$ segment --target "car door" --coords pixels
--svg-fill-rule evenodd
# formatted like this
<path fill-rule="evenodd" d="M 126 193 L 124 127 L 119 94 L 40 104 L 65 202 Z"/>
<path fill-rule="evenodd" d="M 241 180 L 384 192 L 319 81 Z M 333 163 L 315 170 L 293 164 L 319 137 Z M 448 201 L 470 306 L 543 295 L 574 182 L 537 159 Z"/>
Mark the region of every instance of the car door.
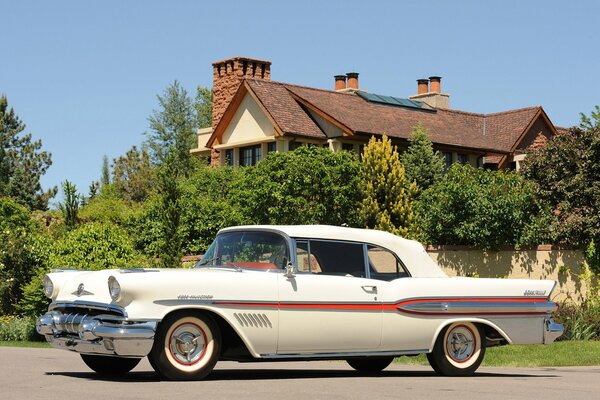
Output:
<path fill-rule="evenodd" d="M 366 272 L 365 256 L 366 248 L 362 243 L 319 240 L 296 240 L 296 247 L 298 272 L 292 278 L 281 274 L 278 281 L 279 297 L 279 323 L 278 354 L 342 353 L 347 352 L 366 352 L 375 350 L 380 346 L 382 323 L 381 303 L 378 299 L 378 286 L 380 282 L 365 278 Z"/>

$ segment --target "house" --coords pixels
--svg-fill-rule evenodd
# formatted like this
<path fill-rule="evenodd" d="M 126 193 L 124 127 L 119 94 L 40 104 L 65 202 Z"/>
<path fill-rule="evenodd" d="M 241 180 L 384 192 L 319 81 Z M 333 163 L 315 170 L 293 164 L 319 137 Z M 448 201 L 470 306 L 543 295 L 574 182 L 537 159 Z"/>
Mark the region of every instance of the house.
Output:
<path fill-rule="evenodd" d="M 441 90 L 441 77 L 435 76 L 417 80 L 417 93 L 407 98 L 401 98 L 367 92 L 359 87 L 358 72 L 334 76 L 334 90 L 328 90 L 271 81 L 271 61 L 240 57 L 213 62 L 213 118 L 212 127 L 198 130 L 198 148 L 190 150 L 193 155 L 210 158 L 211 165 L 252 165 L 271 152 L 286 152 L 306 144 L 328 147 L 333 151 L 346 150 L 362 153 L 362 148 L 373 135 L 380 136 L 385 133 L 400 150 L 408 146 L 408 139 L 413 127 L 421 122 L 427 130 L 434 146 L 444 157 L 447 165 L 457 162 L 494 169 L 519 168 L 528 150 L 543 146 L 560 128 L 554 126 L 541 106 L 537 106 L 488 114 L 482 114 L 451 109 L 450 96 Z"/>

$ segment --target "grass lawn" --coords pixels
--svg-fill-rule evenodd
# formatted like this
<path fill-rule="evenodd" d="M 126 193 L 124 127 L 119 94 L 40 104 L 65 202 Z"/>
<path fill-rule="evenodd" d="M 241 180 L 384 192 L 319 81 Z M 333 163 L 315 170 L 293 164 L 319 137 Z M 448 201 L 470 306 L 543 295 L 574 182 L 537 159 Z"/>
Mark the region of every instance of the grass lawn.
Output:
<path fill-rule="evenodd" d="M 47 342 L 27 341 L 0 341 L 0 346 L 19 347 L 45 348 L 50 348 L 50 346 Z"/>
<path fill-rule="evenodd" d="M 513 345 L 488 348 L 486 352 L 482 366 L 505 367 L 548 367 L 571 366 L 600 366 L 600 341 L 562 341 L 547 345 Z M 425 355 L 420 355 L 415 357 L 400 357 L 395 360 L 396 363 L 406 365 L 429 365 Z"/>

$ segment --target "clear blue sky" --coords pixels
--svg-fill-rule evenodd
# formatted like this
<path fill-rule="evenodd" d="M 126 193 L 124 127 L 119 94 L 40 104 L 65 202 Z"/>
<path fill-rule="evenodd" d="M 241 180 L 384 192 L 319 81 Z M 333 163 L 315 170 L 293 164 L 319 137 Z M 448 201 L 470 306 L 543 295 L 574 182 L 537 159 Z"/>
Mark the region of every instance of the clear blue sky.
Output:
<path fill-rule="evenodd" d="M 274 80 L 332 89 L 334 74 L 359 71 L 361 87 L 371 92 L 406 97 L 416 92 L 416 78 L 441 75 L 443 91 L 451 94 L 451 108 L 486 113 L 541 104 L 556 125 L 569 126 L 579 123 L 579 111 L 588 113 L 600 100 L 600 47 L 598 21 L 600 2 L 596 1 L 295 1 L 95 1 L 28 1 L 0 0 L 0 25 L 3 29 L 0 56 L 0 89 L 31 132 L 53 156 L 53 165 L 43 179 L 45 188 L 69 178 L 86 194 L 90 181 L 99 179 L 102 159 L 105 154 L 112 159 L 143 142 L 149 114 L 157 106 L 156 95 L 177 78 L 192 95 L 197 85 L 212 86 L 212 61 L 239 55 L 271 60 Z"/>

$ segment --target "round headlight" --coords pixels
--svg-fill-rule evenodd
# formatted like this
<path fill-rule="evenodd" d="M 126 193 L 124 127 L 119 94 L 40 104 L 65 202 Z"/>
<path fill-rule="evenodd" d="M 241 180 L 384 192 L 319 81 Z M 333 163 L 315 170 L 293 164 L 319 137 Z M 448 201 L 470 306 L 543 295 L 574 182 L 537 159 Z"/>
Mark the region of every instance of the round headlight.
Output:
<path fill-rule="evenodd" d="M 117 280 L 114 276 L 110 276 L 108 279 L 108 284 L 109 292 L 110 296 L 113 301 L 117 301 L 119 298 L 121 293 L 121 289 L 120 285 Z"/>
<path fill-rule="evenodd" d="M 54 286 L 52 280 L 46 275 L 45 275 L 42 282 L 43 286 L 44 293 L 48 298 L 52 298 L 52 296 L 54 292 Z"/>

